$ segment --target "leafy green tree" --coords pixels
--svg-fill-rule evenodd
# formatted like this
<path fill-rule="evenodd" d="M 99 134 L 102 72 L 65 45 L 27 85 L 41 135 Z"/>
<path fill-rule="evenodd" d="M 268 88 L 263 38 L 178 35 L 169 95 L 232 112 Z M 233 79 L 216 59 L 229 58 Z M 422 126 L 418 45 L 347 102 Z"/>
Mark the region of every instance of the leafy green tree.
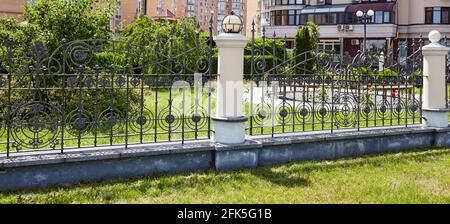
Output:
<path fill-rule="evenodd" d="M 319 29 L 317 25 L 310 21 L 306 25 L 301 27 L 297 32 L 295 39 L 295 46 L 296 44 L 294 55 L 294 60 L 297 67 L 296 72 L 299 73 L 310 73 L 314 65 L 314 60 L 311 59 L 312 53 L 313 50 L 317 49 L 320 36 L 319 35 Z"/>
<path fill-rule="evenodd" d="M 30 87 L 36 82 L 36 77 L 28 76 L 18 76 L 21 72 L 26 73 L 34 73 L 33 62 L 31 59 L 33 47 L 38 39 L 46 46 L 47 51 L 37 51 L 38 57 L 42 57 L 41 72 L 45 72 L 44 67 L 46 65 L 46 57 L 50 56 L 57 47 L 61 45 L 63 40 L 70 41 L 84 39 L 108 39 L 112 37 L 112 33 L 109 27 L 109 21 L 116 8 L 115 0 L 73 0 L 57 1 L 39 0 L 24 6 L 24 13 L 23 22 L 19 22 L 12 18 L 0 18 L 0 39 L 12 38 L 12 49 L 13 55 L 12 60 L 12 66 L 6 65 L 6 47 L 0 48 L 0 68 L 0 72 L 5 72 L 9 69 L 14 74 L 12 82 L 17 86 Z M 43 91 L 38 94 L 34 94 L 33 91 L 13 91 L 11 98 L 11 102 L 23 103 L 28 101 L 39 94 L 39 101 L 43 101 L 62 104 L 61 92 L 56 90 L 50 90 L 53 85 L 57 85 L 63 82 L 62 76 L 41 76 L 42 81 L 41 85 L 44 83 L 49 90 Z M 65 96 L 64 101 L 66 114 L 76 108 L 79 97 L 75 91 L 68 91 Z M 116 107 L 119 111 L 123 111 L 125 107 L 125 93 L 117 91 L 113 97 L 117 100 Z M 94 91 L 84 91 L 83 102 L 95 102 L 95 96 Z M 110 96 L 103 94 L 98 97 L 99 105 L 109 105 Z M 72 77 L 66 76 L 66 84 L 69 79 L 75 80 L 79 78 L 75 74 Z M 7 90 L 0 93 L 0 98 L 4 102 Z M 57 54 L 55 60 L 61 62 L 62 60 L 62 54 Z M 85 110 L 92 110 L 92 106 L 86 107 Z M 67 74 L 76 73 L 73 71 L 66 71 Z"/>
<path fill-rule="evenodd" d="M 70 41 L 84 39 L 106 39 L 112 37 L 112 33 L 109 26 L 109 21 L 116 8 L 115 0 L 75 0 L 57 1 L 39 0 L 25 6 L 24 11 L 24 20 L 30 24 L 37 26 L 43 37 L 43 40 L 50 52 L 54 50 L 59 45 L 63 39 Z"/>
<path fill-rule="evenodd" d="M 6 42 L 1 46 L 3 41 L 9 40 L 14 42 L 12 53 L 12 64 L 16 65 L 20 65 L 24 64 L 25 58 L 28 52 L 30 52 L 33 41 L 37 39 L 42 38 L 41 33 L 36 25 L 25 22 L 20 22 L 13 18 L 9 17 L 0 17 L 0 73 L 6 73 L 7 66 L 7 46 Z"/>
<path fill-rule="evenodd" d="M 150 71 L 155 73 L 156 61 L 164 63 L 159 63 L 159 68 L 158 72 L 163 73 L 179 72 L 182 73 L 191 73 L 201 71 L 202 64 L 206 62 L 208 51 L 208 42 L 209 34 L 197 32 L 196 24 L 196 20 L 192 18 L 183 18 L 171 23 L 164 20 L 154 20 L 147 17 L 141 17 L 127 26 L 120 34 L 119 39 L 122 41 L 145 47 L 148 49 L 145 56 L 148 62 Z M 172 63 L 169 62 L 172 57 Z M 171 38 L 173 42 L 171 44 Z M 138 62 L 134 62 L 136 65 Z M 170 68 L 170 64 L 173 66 Z"/>
<path fill-rule="evenodd" d="M 13 54 L 13 64 L 17 67 L 24 66 L 26 56 L 30 56 L 32 48 L 36 40 L 42 41 L 47 49 L 48 56 L 59 46 L 61 45 L 63 40 L 70 41 L 84 39 L 107 39 L 113 36 L 109 26 L 109 20 L 116 7 L 115 0 L 104 0 L 100 1 L 94 0 L 74 0 L 58 1 L 38 0 L 24 6 L 24 15 L 22 23 L 11 17 L 0 17 L 0 39 L 3 40 L 10 38 L 13 40 L 12 48 Z M 6 60 L 5 47 L 0 51 L 0 66 L 4 72 L 6 65 Z"/>
<path fill-rule="evenodd" d="M 263 55 L 262 54 L 262 50 L 264 49 L 264 55 L 273 55 L 274 40 L 272 39 L 267 39 L 263 40 L 262 38 L 255 38 L 254 43 L 254 48 L 256 52 L 255 53 Z M 283 59 L 284 55 L 284 45 L 283 40 L 276 40 L 275 43 L 275 53 L 277 58 Z M 251 39 L 245 48 L 245 55 L 251 55 L 252 46 L 252 42 Z"/>

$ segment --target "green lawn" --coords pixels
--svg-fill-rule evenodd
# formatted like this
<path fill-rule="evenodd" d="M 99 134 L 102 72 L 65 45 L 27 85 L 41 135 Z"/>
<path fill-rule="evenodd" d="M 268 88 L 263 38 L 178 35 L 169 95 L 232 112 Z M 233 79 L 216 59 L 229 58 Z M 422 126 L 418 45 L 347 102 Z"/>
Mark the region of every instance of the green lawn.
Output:
<path fill-rule="evenodd" d="M 347 160 L 297 163 L 272 167 L 266 167 L 250 170 L 222 173 L 211 172 L 147 178 L 137 180 L 117 181 L 98 184 L 85 184 L 73 187 L 53 188 L 30 192 L 20 192 L 5 194 L 0 194 L 0 203 L 446 203 L 450 203 L 450 149 L 431 149 L 426 151 L 392 154 Z"/>

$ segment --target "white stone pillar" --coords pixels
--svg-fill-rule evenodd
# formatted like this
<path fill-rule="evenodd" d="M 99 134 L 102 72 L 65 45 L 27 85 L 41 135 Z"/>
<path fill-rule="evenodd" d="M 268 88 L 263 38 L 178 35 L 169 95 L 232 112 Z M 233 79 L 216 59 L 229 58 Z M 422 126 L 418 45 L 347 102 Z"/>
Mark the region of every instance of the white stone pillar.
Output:
<path fill-rule="evenodd" d="M 379 59 L 379 72 L 383 72 L 385 68 L 384 66 L 385 64 L 385 59 L 384 52 L 381 52 Z"/>
<path fill-rule="evenodd" d="M 218 36 L 215 40 L 218 48 L 218 68 L 217 93 L 216 114 L 213 118 L 215 134 L 214 142 L 225 144 L 240 144 L 245 142 L 245 122 L 247 121 L 247 117 L 243 116 L 243 92 L 244 86 L 243 82 L 244 62 L 244 49 L 248 42 L 248 39 L 240 34 L 224 33 Z"/>
<path fill-rule="evenodd" d="M 441 38 L 441 34 L 437 31 L 432 31 L 429 35 L 429 40 L 432 42 L 422 48 L 423 58 L 423 122 L 423 126 L 426 127 L 441 128 L 448 127 L 448 110 L 446 107 L 446 83 L 445 79 L 446 67 L 446 57 L 449 52 L 450 48 L 441 45 L 439 42 Z"/>

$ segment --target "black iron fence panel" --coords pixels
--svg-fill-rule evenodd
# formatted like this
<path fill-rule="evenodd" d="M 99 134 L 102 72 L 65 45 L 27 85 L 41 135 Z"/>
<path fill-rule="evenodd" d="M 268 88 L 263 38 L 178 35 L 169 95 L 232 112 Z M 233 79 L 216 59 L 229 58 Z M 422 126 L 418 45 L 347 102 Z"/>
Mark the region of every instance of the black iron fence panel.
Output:
<path fill-rule="evenodd" d="M 450 52 L 448 56 L 447 54 L 446 67 L 446 72 L 445 76 L 446 80 L 446 107 L 449 108 L 450 108 L 450 87 L 449 89 L 450 83 Z M 441 42 L 441 44 L 448 47 L 449 46 L 448 37 L 447 38 L 446 34 Z M 448 118 L 448 119 L 450 123 L 450 110 Z"/>
<path fill-rule="evenodd" d="M 50 53 L 39 39 L 34 43 L 29 54 L 25 56 L 16 53 L 14 40 L 4 40 L 0 47 L 0 152 L 5 152 L 8 156 L 14 152 L 37 150 L 59 150 L 63 153 L 66 149 L 89 147 L 139 144 L 170 141 L 179 141 L 183 143 L 188 140 L 211 138 L 211 99 L 213 74 L 211 70 L 213 47 L 212 35 L 203 40 L 198 33 L 194 45 L 188 44 L 186 30 L 180 41 L 174 41 L 176 37 L 174 31 L 166 41 L 158 36 L 154 47 L 139 46 L 115 40 L 81 40 L 64 42 Z"/>
<path fill-rule="evenodd" d="M 406 126 L 414 124 L 420 124 L 422 120 L 422 59 L 420 47 L 421 42 L 411 46 L 413 52 L 408 57 L 389 64 L 380 51 L 361 51 L 354 57 L 347 55 L 341 55 L 337 52 L 322 50 L 312 50 L 298 53 L 296 49 L 290 50 L 286 48 L 286 38 L 281 41 L 284 45 L 281 54 L 279 50 L 280 41 L 274 33 L 273 38 L 267 38 L 264 34 L 257 45 L 253 36 L 251 75 L 247 75 L 249 79 L 246 93 L 246 111 L 249 117 L 247 128 L 250 135 L 273 135 L 279 133 L 285 133 L 309 131 L 347 129 L 359 129 L 365 127 Z"/>
<path fill-rule="evenodd" d="M 446 107 L 449 108 L 450 108 L 450 55 L 447 56 L 446 68 L 446 72 L 445 76 L 446 80 Z M 450 122 L 450 110 L 449 113 L 448 119 Z"/>

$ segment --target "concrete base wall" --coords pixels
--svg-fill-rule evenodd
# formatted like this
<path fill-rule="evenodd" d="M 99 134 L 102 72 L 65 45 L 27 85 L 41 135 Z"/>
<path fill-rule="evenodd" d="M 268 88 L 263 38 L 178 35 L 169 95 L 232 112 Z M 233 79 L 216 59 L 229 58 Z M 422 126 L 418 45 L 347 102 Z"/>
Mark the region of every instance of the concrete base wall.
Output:
<path fill-rule="evenodd" d="M 375 154 L 421 149 L 432 147 L 450 147 L 450 128 L 435 129 L 425 128 L 398 128 L 385 130 L 374 129 L 358 132 L 343 132 L 331 134 L 295 134 L 274 138 L 260 137 L 251 139 L 240 145 L 227 145 L 204 142 L 183 145 L 175 144 L 141 146 L 129 149 L 110 149 L 74 152 L 63 154 L 33 155 L 23 155 L 19 157 L 0 158 L 0 191 L 35 188 L 48 186 L 76 184 L 82 182 L 104 181 L 109 179 L 142 177 L 160 174 L 167 174 L 213 170 L 224 171 L 299 161 L 322 160 L 329 160 Z"/>
<path fill-rule="evenodd" d="M 21 189 L 40 187 L 51 185 L 68 185 L 83 182 L 90 182 L 121 178 L 132 178 L 148 176 L 158 174 L 166 174 L 186 172 L 204 171 L 210 169 L 211 154 L 208 152 L 195 152 L 191 153 L 170 155 L 165 155 L 146 157 L 127 158 L 121 159 L 92 161 L 71 163 L 66 163 L 55 165 L 46 165 L 23 167 L 9 168 L 0 173 L 0 190 Z"/>

